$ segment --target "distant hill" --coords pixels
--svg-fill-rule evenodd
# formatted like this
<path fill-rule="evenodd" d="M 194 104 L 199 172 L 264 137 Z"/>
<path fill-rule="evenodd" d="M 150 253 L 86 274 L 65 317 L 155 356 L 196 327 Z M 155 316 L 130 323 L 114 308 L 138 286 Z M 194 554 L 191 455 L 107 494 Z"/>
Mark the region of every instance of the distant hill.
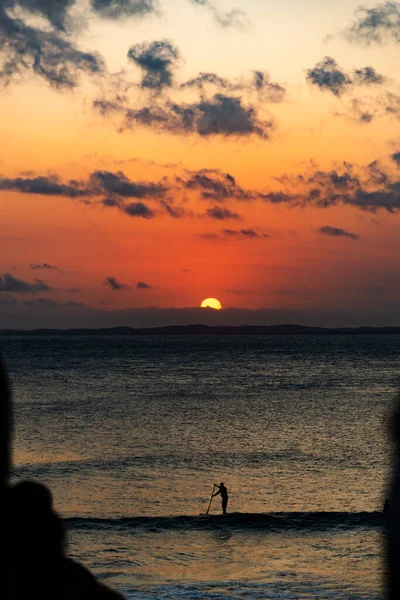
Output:
<path fill-rule="evenodd" d="M 342 328 L 329 328 L 305 326 L 292 324 L 286 324 L 266 326 L 210 326 L 202 324 L 181 326 L 169 326 L 149 328 L 133 328 L 123 326 L 119 327 L 92 329 L 87 328 L 73 329 L 42 329 L 28 330 L 6 329 L 0 330 L 0 336 L 13 335 L 28 335 L 32 336 L 43 335 L 66 335 L 70 336 L 87 335 L 95 336 L 116 335 L 130 336 L 139 335 L 237 335 L 333 335 L 400 334 L 400 327 L 372 327 Z"/>

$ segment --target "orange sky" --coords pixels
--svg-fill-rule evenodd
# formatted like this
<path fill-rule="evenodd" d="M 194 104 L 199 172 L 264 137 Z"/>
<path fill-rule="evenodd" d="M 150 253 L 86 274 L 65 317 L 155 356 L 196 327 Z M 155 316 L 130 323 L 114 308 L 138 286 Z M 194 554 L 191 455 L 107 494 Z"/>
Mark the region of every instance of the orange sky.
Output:
<path fill-rule="evenodd" d="M 129 12 L 99 14 L 85 1 L 62 3 L 69 11 L 48 15 L 45 2 L 37 0 L 35 13 L 25 10 L 21 1 L 0 9 L 0 34 L 6 41 L 2 55 L 0 186 L 0 327 L 69 327 L 83 323 L 86 315 L 95 315 L 96 324 L 141 325 L 140 309 L 197 308 L 205 297 L 214 296 L 222 301 L 225 323 L 229 308 L 244 308 L 253 319 L 252 311 L 277 311 L 276 319 L 291 318 L 321 325 L 400 324 L 395 308 L 400 298 L 398 273 L 400 188 L 400 89 L 397 74 L 400 19 L 388 28 L 384 17 L 400 10 L 400 3 L 369 3 L 357 14 L 358 2 L 270 2 L 217 2 L 199 7 L 189 0 L 160 6 L 160 13 L 136 14 L 142 0 L 131 0 Z M 17 28 L 25 46 L 25 64 L 17 63 L 10 28 Z M 378 11 L 375 30 L 365 26 L 371 10 Z M 208 83 L 183 85 L 201 75 L 208 74 Z M 47 43 L 33 50 L 32 35 Z M 262 84 L 257 87 L 254 71 L 262 72 Z M 63 43 L 63 54 L 50 54 Z M 260 323 L 275 318 L 262 313 Z M 232 7 L 242 9 L 233 19 Z M 194 319 L 189 310 L 181 319 Z"/>

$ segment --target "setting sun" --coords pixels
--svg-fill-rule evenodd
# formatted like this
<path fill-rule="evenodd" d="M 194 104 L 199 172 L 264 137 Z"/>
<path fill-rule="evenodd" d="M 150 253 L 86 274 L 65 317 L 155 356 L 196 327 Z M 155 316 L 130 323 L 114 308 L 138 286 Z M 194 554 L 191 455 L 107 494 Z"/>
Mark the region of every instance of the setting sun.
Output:
<path fill-rule="evenodd" d="M 207 298 L 201 303 L 201 307 L 204 308 L 212 308 L 216 310 L 221 310 L 222 306 L 219 300 L 215 298 Z"/>

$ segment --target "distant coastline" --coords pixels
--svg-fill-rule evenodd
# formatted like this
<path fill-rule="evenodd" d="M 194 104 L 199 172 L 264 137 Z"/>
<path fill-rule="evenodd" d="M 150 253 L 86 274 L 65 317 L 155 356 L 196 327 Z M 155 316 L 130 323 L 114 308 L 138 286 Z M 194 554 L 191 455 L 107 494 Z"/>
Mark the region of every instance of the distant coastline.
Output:
<path fill-rule="evenodd" d="M 32 336 L 43 335 L 49 336 L 56 335 L 76 336 L 81 335 L 101 336 L 112 335 L 133 336 L 144 335 L 260 335 L 360 335 L 385 334 L 389 335 L 400 334 L 400 327 L 356 327 L 330 328 L 306 326 L 291 324 L 287 324 L 264 326 L 210 326 L 202 324 L 195 325 L 169 326 L 146 328 L 134 328 L 122 326 L 118 327 L 102 328 L 52 329 L 43 328 L 30 330 L 8 329 L 0 329 L 0 336 L 18 335 L 28 335 Z"/>

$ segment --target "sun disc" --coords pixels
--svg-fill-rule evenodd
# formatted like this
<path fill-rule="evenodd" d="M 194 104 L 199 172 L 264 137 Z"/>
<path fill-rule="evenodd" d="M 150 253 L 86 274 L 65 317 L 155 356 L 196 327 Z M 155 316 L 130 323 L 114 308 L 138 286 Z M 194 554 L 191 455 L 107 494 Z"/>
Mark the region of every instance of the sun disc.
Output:
<path fill-rule="evenodd" d="M 219 300 L 215 298 L 207 298 L 201 303 L 201 307 L 204 308 L 212 308 L 216 310 L 221 310 L 222 306 Z"/>

